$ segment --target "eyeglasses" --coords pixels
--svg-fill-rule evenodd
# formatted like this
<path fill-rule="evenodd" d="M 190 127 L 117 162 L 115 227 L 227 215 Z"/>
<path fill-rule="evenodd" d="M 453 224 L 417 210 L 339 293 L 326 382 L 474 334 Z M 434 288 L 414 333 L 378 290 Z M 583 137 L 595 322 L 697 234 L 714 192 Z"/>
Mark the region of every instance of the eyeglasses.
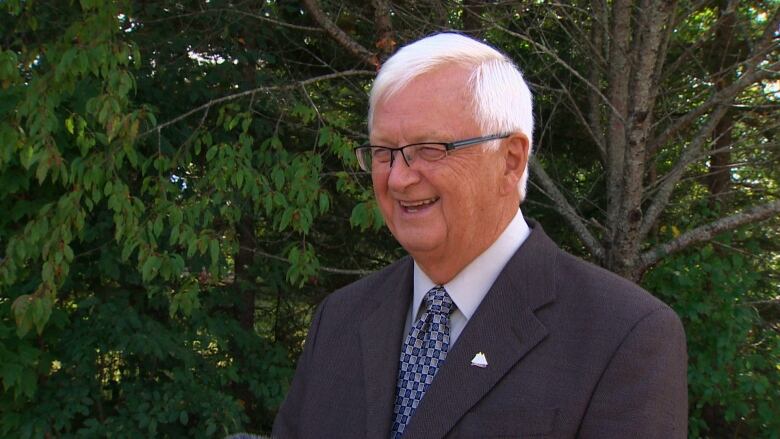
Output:
<path fill-rule="evenodd" d="M 367 172 L 386 172 L 391 169 L 395 160 L 394 152 L 399 151 L 407 166 L 411 167 L 416 163 L 424 164 L 438 161 L 444 159 L 450 151 L 465 147 L 479 144 L 492 140 L 508 138 L 511 134 L 496 134 L 451 142 L 429 142 L 410 144 L 398 148 L 370 145 L 361 146 L 354 149 L 360 168 Z"/>

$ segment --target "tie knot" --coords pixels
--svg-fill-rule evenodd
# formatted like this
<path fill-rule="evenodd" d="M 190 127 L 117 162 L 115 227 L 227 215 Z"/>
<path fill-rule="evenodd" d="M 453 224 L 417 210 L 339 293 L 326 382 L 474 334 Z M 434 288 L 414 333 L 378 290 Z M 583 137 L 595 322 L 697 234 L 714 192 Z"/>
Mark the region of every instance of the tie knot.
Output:
<path fill-rule="evenodd" d="M 427 308 L 427 312 L 437 314 L 442 314 L 448 316 L 454 309 L 454 304 L 448 293 L 446 291 L 443 286 L 436 286 L 426 293 L 425 300 Z"/>

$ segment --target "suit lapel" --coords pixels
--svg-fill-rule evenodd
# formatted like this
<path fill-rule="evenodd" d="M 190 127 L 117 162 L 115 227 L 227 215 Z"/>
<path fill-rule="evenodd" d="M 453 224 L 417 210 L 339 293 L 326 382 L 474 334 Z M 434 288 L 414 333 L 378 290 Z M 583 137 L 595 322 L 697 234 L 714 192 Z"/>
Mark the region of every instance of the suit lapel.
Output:
<path fill-rule="evenodd" d="M 439 371 L 416 411 L 404 435 L 404 439 L 421 438 L 436 438 L 445 436 L 468 410 L 493 388 L 512 367 L 548 335 L 547 328 L 534 316 L 534 311 L 554 299 L 555 247 L 537 224 L 527 240 L 509 262 L 498 278 L 448 354 L 445 364 Z M 469 365 L 477 352 L 483 352 L 489 364 L 485 369 Z"/>
<path fill-rule="evenodd" d="M 411 301 L 413 285 L 413 274 L 411 257 L 403 263 L 400 273 L 393 273 L 375 287 L 383 296 L 375 310 L 363 319 L 360 328 L 360 335 L 367 406 L 366 410 L 367 438 L 386 438 L 390 436 L 391 418 L 396 390 L 398 367 L 401 346 L 405 330 L 404 326 Z"/>

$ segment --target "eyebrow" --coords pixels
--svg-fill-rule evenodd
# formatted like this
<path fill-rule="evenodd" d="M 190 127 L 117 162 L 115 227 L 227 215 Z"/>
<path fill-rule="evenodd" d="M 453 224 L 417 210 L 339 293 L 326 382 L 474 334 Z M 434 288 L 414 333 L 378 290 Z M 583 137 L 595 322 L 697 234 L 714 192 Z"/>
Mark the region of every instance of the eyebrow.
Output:
<path fill-rule="evenodd" d="M 409 143 L 404 143 L 405 145 L 430 142 L 439 143 L 448 143 L 453 141 L 453 136 L 450 134 L 446 134 L 442 131 L 433 131 L 423 135 L 411 137 L 406 141 Z M 378 141 L 370 143 L 379 145 L 386 144 L 394 144 L 398 142 L 389 141 L 389 140 L 381 135 L 376 137 Z"/>

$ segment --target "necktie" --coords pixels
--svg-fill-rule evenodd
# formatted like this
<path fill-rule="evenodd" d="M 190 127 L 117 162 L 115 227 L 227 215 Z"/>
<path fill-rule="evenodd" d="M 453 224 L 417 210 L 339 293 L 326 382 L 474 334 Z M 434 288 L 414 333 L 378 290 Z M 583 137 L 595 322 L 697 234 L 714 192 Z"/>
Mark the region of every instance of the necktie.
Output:
<path fill-rule="evenodd" d="M 414 412 L 431 383 L 437 371 L 444 363 L 450 343 L 449 316 L 455 307 L 450 297 L 442 286 L 436 286 L 426 293 L 425 299 L 426 311 L 414 324 L 402 348 L 400 362 L 391 438 L 396 439 L 401 437 Z"/>

